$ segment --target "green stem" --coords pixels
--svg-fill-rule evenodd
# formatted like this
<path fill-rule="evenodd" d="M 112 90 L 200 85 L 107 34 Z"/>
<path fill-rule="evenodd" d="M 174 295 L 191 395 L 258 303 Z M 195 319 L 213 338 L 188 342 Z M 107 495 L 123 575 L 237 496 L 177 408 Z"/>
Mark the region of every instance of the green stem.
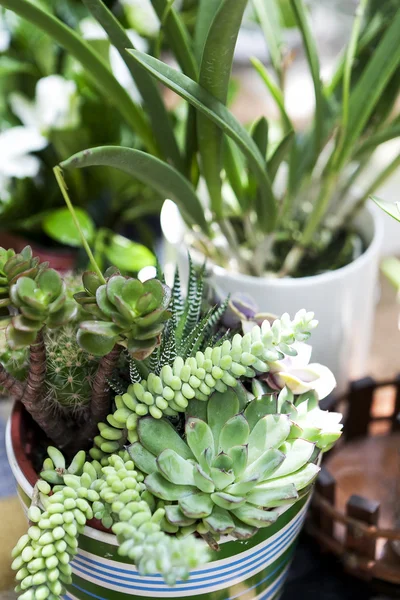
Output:
<path fill-rule="evenodd" d="M 153 135 L 143 112 L 133 101 L 124 88 L 120 85 L 99 55 L 82 39 L 71 29 L 65 25 L 55 17 L 28 0 L 0 0 L 0 6 L 9 9 L 45 32 L 77 60 L 81 63 L 101 94 L 113 103 L 126 121 L 141 138 L 146 147 L 153 153 L 157 154 L 158 150 L 154 142 Z"/>
<path fill-rule="evenodd" d="M 53 170 L 58 184 L 64 199 L 69 210 L 71 214 L 73 220 L 82 240 L 82 244 L 94 269 L 100 280 L 104 285 L 106 282 L 102 273 L 95 259 L 88 243 L 81 228 L 80 224 L 71 201 L 69 197 L 66 184 L 62 173 L 62 169 L 57 165 Z"/>

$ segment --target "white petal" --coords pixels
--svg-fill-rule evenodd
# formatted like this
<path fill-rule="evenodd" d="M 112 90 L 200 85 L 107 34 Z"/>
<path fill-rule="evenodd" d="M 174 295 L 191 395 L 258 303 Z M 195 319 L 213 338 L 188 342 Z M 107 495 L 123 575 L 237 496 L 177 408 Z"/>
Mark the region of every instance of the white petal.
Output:
<path fill-rule="evenodd" d="M 296 342 L 291 346 L 297 351 L 297 355 L 293 357 L 290 357 L 292 366 L 297 367 L 295 368 L 306 366 L 309 364 L 311 358 L 312 350 L 312 346 L 303 342 Z"/>
<path fill-rule="evenodd" d="M 9 160 L 7 158 L 3 159 L 0 168 L 3 174 L 9 177 L 23 178 L 28 177 L 32 177 L 36 176 L 40 168 L 40 161 L 37 157 L 28 155 L 24 156 L 19 156 Z"/>
<path fill-rule="evenodd" d="M 52 75 L 47 77 L 40 79 L 36 87 L 36 111 L 40 118 L 40 126 L 41 130 L 56 129 L 64 129 L 76 126 L 79 119 L 75 98 L 77 97 L 77 88 L 75 82 L 65 79 L 58 75 Z"/>
<path fill-rule="evenodd" d="M 315 382 L 313 389 L 316 393 L 319 400 L 321 400 L 328 396 L 333 390 L 336 386 L 336 380 L 333 374 L 328 367 L 317 363 L 309 364 L 309 368 L 313 370 L 314 373 L 318 373 L 319 377 Z"/>
<path fill-rule="evenodd" d="M 0 133 L 0 164 L 3 158 L 9 160 L 9 159 L 33 152 L 41 150 L 47 146 L 48 142 L 45 137 L 40 134 L 37 129 L 30 127 L 17 126 L 6 130 Z"/>
<path fill-rule="evenodd" d="M 96 40 L 107 39 L 107 35 L 105 31 L 97 21 L 90 17 L 88 17 L 79 22 L 79 27 L 82 35 L 85 39 L 90 40 Z"/>
<path fill-rule="evenodd" d="M 115 77 L 122 87 L 124 87 L 134 101 L 141 104 L 141 97 L 139 92 L 133 80 L 130 72 L 124 61 L 115 47 L 111 46 L 109 55 L 110 61 L 111 69 Z"/>
<path fill-rule="evenodd" d="M 9 47 L 11 40 L 11 35 L 9 31 L 5 29 L 2 29 L 0 25 L 0 52 L 5 52 Z"/>
<path fill-rule="evenodd" d="M 302 394 L 313 389 L 313 382 L 307 382 L 302 380 L 295 376 L 290 372 L 281 371 L 283 372 L 275 373 L 274 377 L 278 385 L 282 388 L 286 386 L 296 395 Z"/>
<path fill-rule="evenodd" d="M 18 92 L 10 93 L 9 99 L 10 105 L 13 112 L 20 120 L 25 127 L 31 127 L 38 128 L 38 121 L 36 112 L 35 107 L 35 103 L 29 100 L 29 99 Z"/>

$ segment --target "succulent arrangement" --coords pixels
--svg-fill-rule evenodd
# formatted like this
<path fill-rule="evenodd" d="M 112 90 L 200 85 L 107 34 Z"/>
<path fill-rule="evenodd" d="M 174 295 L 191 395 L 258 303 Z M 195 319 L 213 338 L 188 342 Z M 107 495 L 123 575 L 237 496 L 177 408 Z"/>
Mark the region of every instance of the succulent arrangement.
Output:
<path fill-rule="evenodd" d="M 233 270 L 257 276 L 294 276 L 311 275 L 340 267 L 352 261 L 362 250 L 362 241 L 352 227 L 353 217 L 364 205 L 369 196 L 399 165 L 398 157 L 378 173 L 369 188 L 360 193 L 353 191 L 379 145 L 398 136 L 398 117 L 393 116 L 392 107 L 398 94 L 400 54 L 398 40 L 400 10 L 394 1 L 360 0 L 349 43 L 329 82 L 322 82 L 317 49 L 303 0 L 290 0 L 291 13 L 301 34 L 314 86 L 315 113 L 308 131 L 297 131 L 285 108 L 285 77 L 291 62 L 282 45 L 280 19 L 274 17 L 276 0 L 267 14 L 263 1 L 252 0 L 252 7 L 264 31 L 272 62 L 272 72 L 255 60 L 254 65 L 276 105 L 280 116 L 274 127 L 281 133 L 278 142 L 273 141 L 272 125 L 262 116 L 248 127 L 242 126 L 227 107 L 231 70 L 237 36 L 248 0 L 225 0 L 212 6 L 200 1 L 194 28 L 188 28 L 178 10 L 166 0 L 151 0 L 155 15 L 161 25 L 158 44 L 146 54 L 138 50 L 102 0 L 84 0 L 85 5 L 118 51 L 137 86 L 143 102 L 128 108 L 125 95 L 99 66 L 98 61 L 72 29 L 26 0 L 1 0 L 0 5 L 10 9 L 48 33 L 91 73 L 95 67 L 97 81 L 123 116 L 129 112 L 128 124 L 141 141 L 141 146 L 114 147 L 105 145 L 80 152 L 61 164 L 76 177 L 74 169 L 98 165 L 113 167 L 135 178 L 177 204 L 187 227 L 187 243 L 215 263 Z M 188 103 L 185 119 L 175 128 L 157 87 L 156 80 L 170 88 Z M 161 40 L 166 42 L 181 71 L 158 59 Z"/>
<path fill-rule="evenodd" d="M 276 521 L 283 512 L 309 493 L 319 470 L 319 457 L 341 436 L 340 414 L 321 411 L 317 401 L 332 391 L 335 381 L 328 368 L 312 364 L 296 370 L 296 363 L 309 347 L 306 342 L 317 323 L 312 314 L 302 310 L 292 319 L 286 314 L 272 322 L 255 323 L 247 334 L 220 326 L 229 301 L 210 308 L 205 301 L 204 268 L 198 272 L 190 261 L 188 289 L 183 298 L 178 272 L 171 290 L 159 270 L 158 277 L 144 282 L 120 275 L 116 270 L 85 272 L 69 293 L 60 275 L 33 257 L 28 247 L 20 255 L 1 249 L 2 330 L 10 351 L 25 351 L 26 372 L 22 382 L 6 371 L 6 361 L 1 364 L 1 384 L 25 406 L 50 440 L 28 514 L 30 526 L 13 551 L 20 600 L 60 599 L 71 582 L 71 562 L 78 549 L 78 538 L 88 520 L 96 519 L 116 535 L 120 555 L 133 562 L 141 574 L 161 574 L 168 585 L 189 577 L 190 571 L 208 560 L 226 534 L 243 541 Z M 117 393 L 112 400 L 110 388 Z"/>

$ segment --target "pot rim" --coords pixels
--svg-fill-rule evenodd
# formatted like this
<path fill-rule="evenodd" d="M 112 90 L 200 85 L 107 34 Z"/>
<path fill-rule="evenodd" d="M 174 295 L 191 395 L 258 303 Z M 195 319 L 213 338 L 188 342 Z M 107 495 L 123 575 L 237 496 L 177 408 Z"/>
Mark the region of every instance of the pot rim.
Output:
<path fill-rule="evenodd" d="M 344 276 L 349 275 L 354 271 L 364 266 L 372 257 L 378 253 L 383 239 L 384 231 L 384 224 L 381 213 L 378 208 L 373 203 L 368 203 L 360 213 L 360 215 L 366 214 L 371 217 L 373 225 L 373 234 L 372 239 L 365 251 L 358 257 L 350 263 L 335 270 L 309 276 L 295 278 L 289 277 L 285 278 L 263 277 L 254 276 L 228 270 L 210 261 L 206 263 L 213 275 L 219 278 L 234 281 L 243 285 L 249 285 L 263 288 L 265 286 L 272 288 L 289 288 L 301 285 L 306 286 L 311 286 L 317 283 L 324 283 L 324 281 L 340 280 Z M 184 251 L 182 250 L 182 241 L 172 245 L 180 252 Z M 358 227 L 359 231 L 363 227 Z"/>

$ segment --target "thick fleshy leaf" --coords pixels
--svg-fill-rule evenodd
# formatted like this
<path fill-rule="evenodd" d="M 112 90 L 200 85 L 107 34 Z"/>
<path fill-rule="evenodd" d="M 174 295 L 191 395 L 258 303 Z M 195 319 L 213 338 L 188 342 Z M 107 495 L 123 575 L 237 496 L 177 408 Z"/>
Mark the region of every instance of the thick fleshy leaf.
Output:
<path fill-rule="evenodd" d="M 187 443 L 197 460 L 200 460 L 201 455 L 205 449 L 209 448 L 213 456 L 214 454 L 214 440 L 212 432 L 209 426 L 203 420 L 192 418 L 188 418 L 185 429 Z"/>
<path fill-rule="evenodd" d="M 223 427 L 228 420 L 239 412 L 239 399 L 234 390 L 229 390 L 223 393 L 217 392 L 212 395 L 208 402 L 207 417 L 207 421 L 211 429 L 214 441 L 215 452 L 218 452 L 218 444 L 220 433 Z"/>
<path fill-rule="evenodd" d="M 273 473 L 274 478 L 284 476 L 297 471 L 303 467 L 310 459 L 314 451 L 315 445 L 312 443 L 302 439 L 297 439 L 293 441 L 287 442 L 280 448 L 286 453 L 286 457 L 280 468 Z"/>
<path fill-rule="evenodd" d="M 63 286 L 61 278 L 57 271 L 53 269 L 46 269 L 39 274 L 37 278 L 37 284 L 41 291 L 53 298 L 57 297 L 63 291 Z"/>
<path fill-rule="evenodd" d="M 83 273 L 82 277 L 82 281 L 85 288 L 91 295 L 95 295 L 98 288 L 101 284 L 99 277 L 96 273 L 89 271 L 87 271 Z"/>
<path fill-rule="evenodd" d="M 163 419 L 154 419 L 150 417 L 140 418 L 138 425 L 138 433 L 140 441 L 145 448 L 154 455 L 157 456 L 164 450 L 168 448 L 173 450 L 183 458 L 188 459 L 193 459 L 193 455 L 189 447 L 181 438 L 169 422 Z"/>
<path fill-rule="evenodd" d="M 234 469 L 233 468 L 233 462 L 230 456 L 224 453 L 220 453 L 214 460 L 212 464 L 213 467 L 226 471 Z"/>
<path fill-rule="evenodd" d="M 12 318 L 12 324 L 14 328 L 21 332 L 32 332 L 37 333 L 40 326 L 37 321 L 32 320 L 27 318 L 22 315 L 18 315 Z"/>
<path fill-rule="evenodd" d="M 238 481 L 227 487 L 225 490 L 227 493 L 235 495 L 245 495 L 251 490 L 255 487 L 258 481 L 258 476 L 252 475 L 241 480 L 243 481 Z"/>
<path fill-rule="evenodd" d="M 240 521 L 236 517 L 232 517 L 235 524 L 235 528 L 230 535 L 235 538 L 239 540 L 246 540 L 251 538 L 257 532 L 257 528 L 253 526 L 247 525 Z"/>
<path fill-rule="evenodd" d="M 235 529 L 235 524 L 228 511 L 217 506 L 214 506 L 212 513 L 204 519 L 204 523 L 209 526 L 212 531 L 218 534 L 228 534 Z"/>
<path fill-rule="evenodd" d="M 192 486 L 178 485 L 171 483 L 164 478 L 160 473 L 154 472 L 146 477 L 145 482 L 147 490 L 157 497 L 167 501 L 177 501 L 185 496 L 193 494 L 198 490 Z"/>
<path fill-rule="evenodd" d="M 209 470 L 214 483 L 217 490 L 223 490 L 235 480 L 235 477 L 233 471 L 226 471 L 213 467 Z"/>
<path fill-rule="evenodd" d="M 182 512 L 178 505 L 165 505 L 165 511 L 167 520 L 174 525 L 181 527 L 189 526 L 195 523 L 195 519 L 189 518 Z"/>
<path fill-rule="evenodd" d="M 315 463 L 310 463 L 295 473 L 290 474 L 284 477 L 281 477 L 268 480 L 257 486 L 258 490 L 271 489 L 281 489 L 285 486 L 291 484 L 295 485 L 297 491 L 301 490 L 305 487 L 311 484 L 316 477 L 320 469 Z"/>
<path fill-rule="evenodd" d="M 115 309 L 114 305 L 109 301 L 107 294 L 107 285 L 101 285 L 96 292 L 96 300 L 97 304 L 100 309 L 106 316 L 110 318 L 112 313 Z"/>
<path fill-rule="evenodd" d="M 246 502 L 246 498 L 240 496 L 234 495 L 224 492 L 216 492 L 211 494 L 211 498 L 214 503 L 218 506 L 227 510 L 231 510 L 238 507 L 242 505 Z"/>
<path fill-rule="evenodd" d="M 236 446 L 232 447 L 228 450 L 228 454 L 232 460 L 233 464 L 233 468 L 236 478 L 240 477 L 244 471 L 246 467 L 248 458 L 248 448 L 247 444 L 242 446 Z"/>
<path fill-rule="evenodd" d="M 247 498 L 249 502 L 257 506 L 265 508 L 273 508 L 288 502 L 294 501 L 299 498 L 294 484 L 288 484 L 281 487 L 269 489 L 263 489 L 257 486 L 248 494 Z"/>
<path fill-rule="evenodd" d="M 48 236 L 59 243 L 79 248 L 82 244 L 82 239 L 68 208 L 67 207 L 53 210 L 45 217 L 42 223 L 43 229 Z M 75 215 L 78 220 L 81 229 L 86 240 L 91 243 L 94 237 L 95 231 L 95 226 L 93 220 L 87 212 L 81 208 L 75 207 L 74 209 Z"/>
<path fill-rule="evenodd" d="M 264 527 L 269 525 L 275 522 L 279 516 L 279 513 L 275 511 L 264 511 L 259 509 L 252 505 L 247 504 L 237 509 L 232 511 L 234 515 L 241 521 L 251 526 L 260 527 Z"/>
<path fill-rule="evenodd" d="M 272 475 L 282 464 L 285 460 L 285 455 L 280 451 L 275 448 L 270 448 L 262 454 L 247 467 L 243 475 L 243 479 L 248 477 L 257 476 L 258 480 L 262 481 Z"/>
<path fill-rule="evenodd" d="M 108 300 L 113 304 L 115 303 L 115 296 L 120 296 L 124 288 L 127 281 L 123 276 L 113 275 L 108 281 L 106 285 L 106 292 Z M 132 281 L 136 283 L 136 280 L 130 280 Z"/>
<path fill-rule="evenodd" d="M 179 506 L 186 517 L 198 519 L 206 517 L 211 514 L 213 507 L 213 503 L 209 494 L 201 493 L 194 493 L 194 494 L 185 496 L 179 500 Z"/>
<path fill-rule="evenodd" d="M 201 466 L 197 463 L 194 467 L 193 476 L 195 485 L 203 492 L 210 493 L 214 492 L 215 488 L 212 478 L 203 470 Z"/>
<path fill-rule="evenodd" d="M 256 398 L 249 403 L 244 412 L 245 417 L 249 424 L 251 431 L 257 423 L 265 416 L 269 414 L 276 414 L 278 413 L 276 396 L 272 394 L 267 394 L 269 395 L 264 395 L 259 398 Z"/>
<path fill-rule="evenodd" d="M 269 448 L 279 447 L 286 439 L 290 431 L 290 419 L 285 415 L 267 415 L 260 420 L 255 426 L 251 432 L 249 438 L 249 453 L 248 460 L 249 464 L 258 458 Z"/>
<path fill-rule="evenodd" d="M 240 446 L 245 445 L 248 441 L 250 431 L 248 423 L 243 414 L 237 414 L 226 422 L 221 431 L 219 439 L 219 450 L 228 453 L 230 448 L 233 446 Z"/>
<path fill-rule="evenodd" d="M 158 456 L 157 461 L 158 469 L 165 478 L 172 483 L 180 485 L 195 485 L 193 474 L 193 464 L 183 458 L 172 449 L 167 448 Z"/>
<path fill-rule="evenodd" d="M 11 349 L 21 349 L 29 346 L 34 343 L 38 332 L 17 331 L 10 323 L 6 330 L 6 336 L 8 344 Z"/>
<path fill-rule="evenodd" d="M 136 466 L 141 471 L 145 473 L 150 474 L 157 471 L 156 457 L 150 452 L 140 443 L 136 442 L 128 447 L 128 451 L 133 460 Z"/>
<path fill-rule="evenodd" d="M 95 356 L 104 356 L 110 352 L 113 348 L 116 342 L 114 338 L 104 337 L 84 331 L 80 329 L 77 335 L 77 339 L 78 343 L 82 349 L 91 354 Z"/>
<path fill-rule="evenodd" d="M 80 324 L 81 330 L 87 332 L 100 336 L 109 338 L 114 339 L 118 336 L 120 332 L 120 328 L 115 325 L 114 324 L 100 321 L 85 321 Z"/>

